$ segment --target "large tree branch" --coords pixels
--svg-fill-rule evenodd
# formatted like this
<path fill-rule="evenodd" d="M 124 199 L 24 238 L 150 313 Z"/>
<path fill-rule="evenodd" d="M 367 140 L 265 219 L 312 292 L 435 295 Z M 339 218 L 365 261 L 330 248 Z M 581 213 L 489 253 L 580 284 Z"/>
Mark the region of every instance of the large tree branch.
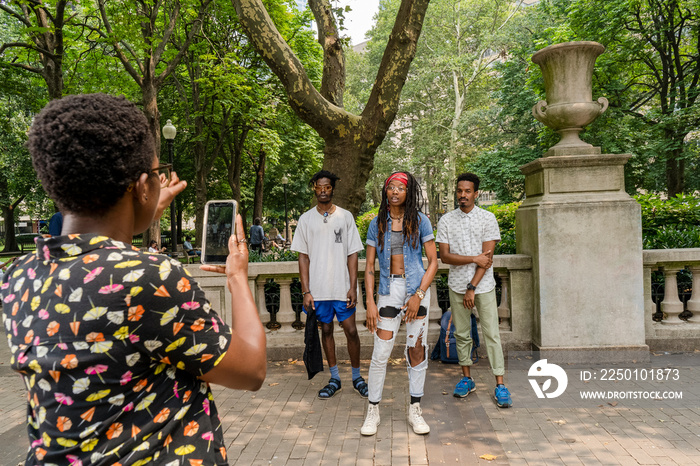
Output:
<path fill-rule="evenodd" d="M 202 2 L 197 18 L 193 22 L 184 44 L 180 47 L 175 57 L 170 61 L 165 69 L 160 75 L 156 77 L 156 84 L 159 88 L 163 82 L 175 69 L 179 64 L 197 35 L 202 28 L 202 19 L 212 0 L 206 0 Z M 165 47 L 167 40 L 164 38 L 158 48 L 157 54 L 158 52 L 157 60 L 153 60 L 155 64 L 159 61 Z M 167 37 L 169 38 L 175 25 L 176 18 L 172 22 L 171 20 L 172 28 L 169 26 L 167 33 Z"/>
<path fill-rule="evenodd" d="M 122 49 L 121 45 L 118 41 L 112 40 L 109 36 L 113 36 L 113 31 L 105 9 L 105 0 L 99 0 L 98 3 L 100 14 L 107 33 L 106 35 L 111 42 L 111 44 L 119 60 L 121 61 L 127 72 L 141 88 L 143 85 L 143 76 L 135 69 Z"/>
<path fill-rule="evenodd" d="M 25 16 L 13 10 L 2 2 L 0 2 L 0 10 L 4 11 L 22 23 L 25 27 L 32 27 L 31 21 Z"/>
<path fill-rule="evenodd" d="M 37 68 L 21 63 L 9 63 L 6 65 L 26 70 L 27 71 L 38 74 L 43 76 L 44 70 L 42 69 Z"/>
<path fill-rule="evenodd" d="M 283 84 L 288 95 L 290 104 L 301 118 L 325 138 L 335 134 L 343 134 L 349 130 L 349 124 L 356 125 L 359 121 L 359 117 L 351 114 L 324 98 L 312 84 L 304 68 L 299 60 L 277 30 L 265 8 L 260 0 L 232 0 L 242 26 L 254 47 Z"/>
<path fill-rule="evenodd" d="M 402 89 L 412 61 L 415 55 L 418 40 L 427 8 L 430 0 L 402 0 L 393 29 L 390 35 L 368 103 L 362 113 L 363 120 L 368 120 L 368 126 L 379 129 L 373 135 L 373 143 L 378 146 L 381 142 L 396 114 Z"/>
<path fill-rule="evenodd" d="M 10 207 L 10 210 L 15 210 L 19 205 L 25 198 L 25 195 L 21 195 Z"/>
<path fill-rule="evenodd" d="M 51 58 L 56 59 L 56 55 L 45 49 L 36 45 L 32 44 L 25 43 L 19 42 L 15 42 L 11 43 L 3 43 L 0 47 L 0 56 L 6 49 L 13 48 L 24 48 L 32 50 Z"/>
<path fill-rule="evenodd" d="M 180 4 L 176 3 L 174 8 L 169 16 L 169 20 L 165 28 L 163 33 L 163 37 L 161 41 L 155 49 L 153 53 L 154 62 L 157 63 L 160 59 L 169 41 L 173 31 L 176 25 L 179 14 L 180 8 Z M 156 18 L 150 18 L 151 24 L 155 24 Z M 157 13 L 158 10 L 153 9 Z"/>
<path fill-rule="evenodd" d="M 56 3 L 56 19 L 54 20 L 55 30 L 55 52 L 60 62 L 62 62 L 65 47 L 64 42 L 64 32 L 63 30 L 65 25 L 72 21 L 72 18 L 78 14 L 76 13 L 67 18 L 64 18 L 65 10 L 67 4 L 67 0 L 62 0 Z"/>
<path fill-rule="evenodd" d="M 340 39 L 336 23 L 329 0 L 309 0 L 309 4 L 314 15 L 318 30 L 318 42 L 322 47 L 324 54 L 324 64 L 322 77 L 321 94 L 332 103 L 340 107 L 343 107 L 343 95 L 345 88 L 345 61 L 342 43 Z"/>

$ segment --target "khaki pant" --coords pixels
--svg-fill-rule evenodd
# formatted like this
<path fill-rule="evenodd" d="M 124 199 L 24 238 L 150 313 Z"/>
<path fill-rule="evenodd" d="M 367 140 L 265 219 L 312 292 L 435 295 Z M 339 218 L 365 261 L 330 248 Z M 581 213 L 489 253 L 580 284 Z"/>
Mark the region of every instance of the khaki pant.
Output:
<path fill-rule="evenodd" d="M 483 341 L 486 347 L 488 357 L 494 376 L 503 376 L 505 372 L 505 366 L 499 331 L 498 313 L 495 289 L 489 292 L 475 295 L 475 305 L 479 315 Z M 471 354 L 473 345 L 471 335 L 471 311 L 463 305 L 463 294 L 457 293 L 450 289 L 449 294 L 452 313 L 452 319 L 456 329 L 454 333 L 456 341 L 459 362 L 460 366 L 472 366 Z"/>

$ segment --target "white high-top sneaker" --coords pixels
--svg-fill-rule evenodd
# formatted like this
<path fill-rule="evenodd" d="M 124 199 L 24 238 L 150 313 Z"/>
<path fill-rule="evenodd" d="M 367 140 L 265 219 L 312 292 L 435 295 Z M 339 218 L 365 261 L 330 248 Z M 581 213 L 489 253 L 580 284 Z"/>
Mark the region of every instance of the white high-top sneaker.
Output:
<path fill-rule="evenodd" d="M 378 405 L 376 405 L 369 403 L 368 406 L 367 414 L 361 429 L 361 434 L 367 436 L 376 434 L 378 425 L 380 424 L 380 418 Z"/>
<path fill-rule="evenodd" d="M 422 416 L 422 411 L 419 403 L 414 403 L 409 405 L 408 418 L 408 422 L 412 427 L 416 434 L 426 434 L 430 432 L 430 428 L 425 421 Z"/>

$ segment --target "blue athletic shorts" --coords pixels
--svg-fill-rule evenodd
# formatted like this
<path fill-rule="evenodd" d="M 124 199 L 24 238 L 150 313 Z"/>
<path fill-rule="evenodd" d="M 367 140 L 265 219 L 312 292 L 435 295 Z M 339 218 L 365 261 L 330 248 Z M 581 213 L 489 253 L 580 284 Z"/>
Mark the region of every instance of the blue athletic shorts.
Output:
<path fill-rule="evenodd" d="M 314 301 L 316 311 L 317 321 L 324 323 L 331 323 L 336 315 L 338 322 L 342 322 L 355 313 L 357 307 L 347 308 L 347 302 L 338 300 L 330 300 L 326 301 Z M 305 308 L 303 312 L 307 312 Z"/>

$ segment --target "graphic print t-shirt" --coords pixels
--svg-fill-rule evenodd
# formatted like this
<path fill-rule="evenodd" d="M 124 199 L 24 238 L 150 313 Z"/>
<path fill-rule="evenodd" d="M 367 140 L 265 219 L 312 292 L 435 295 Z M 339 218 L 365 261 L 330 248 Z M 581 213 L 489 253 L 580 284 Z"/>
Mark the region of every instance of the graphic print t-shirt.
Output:
<path fill-rule="evenodd" d="M 346 257 L 363 249 L 363 245 L 352 214 L 348 211 L 336 206 L 335 212 L 324 218 L 315 207 L 303 214 L 299 219 L 290 249 L 309 255 L 309 285 L 311 294 L 315 300 L 336 300 L 345 301 L 350 285 L 350 281 Z"/>

